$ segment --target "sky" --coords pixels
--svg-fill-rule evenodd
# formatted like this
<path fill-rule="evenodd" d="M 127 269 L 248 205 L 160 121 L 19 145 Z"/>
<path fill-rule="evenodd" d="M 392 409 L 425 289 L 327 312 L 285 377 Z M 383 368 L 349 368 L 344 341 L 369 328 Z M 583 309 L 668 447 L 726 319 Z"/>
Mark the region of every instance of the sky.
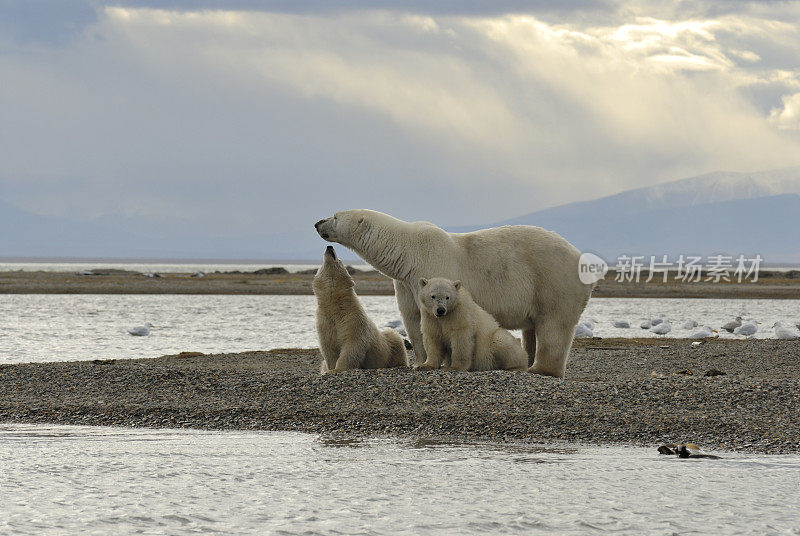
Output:
<path fill-rule="evenodd" d="M 0 1 L 0 199 L 37 214 L 83 219 L 120 215 L 246 229 L 284 231 L 307 226 L 339 209 L 372 208 L 409 220 L 429 220 L 444 226 L 496 222 L 551 206 L 714 171 L 754 171 L 800 165 L 800 2 L 535 1 L 395 2 L 310 2 L 200 1 L 101 2 L 68 0 Z"/>

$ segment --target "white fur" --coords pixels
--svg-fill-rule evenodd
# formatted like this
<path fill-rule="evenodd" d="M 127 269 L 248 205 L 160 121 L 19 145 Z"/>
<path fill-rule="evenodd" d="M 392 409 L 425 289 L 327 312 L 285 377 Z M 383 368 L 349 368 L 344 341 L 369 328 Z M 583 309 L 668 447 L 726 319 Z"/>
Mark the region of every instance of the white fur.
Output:
<path fill-rule="evenodd" d="M 590 296 L 592 286 L 581 283 L 578 276 L 579 251 L 556 233 L 534 226 L 507 226 L 466 233 L 449 233 L 428 222 L 405 222 L 384 214 L 369 210 L 347 210 L 319 222 L 315 226 L 322 237 L 350 248 L 384 274 L 394 279 L 395 293 L 405 326 L 413 343 L 418 364 L 425 361 L 417 299 L 418 279 L 436 277 L 462 281 L 476 302 L 496 319 L 503 328 L 523 330 L 523 345 L 528 353 L 531 372 L 563 377 L 574 328 Z"/>
<path fill-rule="evenodd" d="M 510 332 L 500 327 L 493 317 L 477 305 L 461 282 L 437 278 L 427 280 L 423 278 L 419 282 L 418 299 L 421 317 L 421 329 L 427 360 L 417 368 L 422 369 L 436 369 L 445 362 L 453 369 L 474 371 L 498 369 L 505 370 L 526 370 L 528 361 L 527 354 Z"/>
<path fill-rule="evenodd" d="M 323 373 L 328 372 L 337 372 L 352 369 L 386 368 L 409 365 L 402 338 L 397 332 L 391 329 L 380 331 L 366 314 L 353 288 L 354 283 L 352 278 L 341 261 L 336 258 L 332 252 L 324 254 L 324 260 L 313 281 L 312 286 L 318 304 L 316 318 L 318 337 L 323 358 L 321 369 Z"/>

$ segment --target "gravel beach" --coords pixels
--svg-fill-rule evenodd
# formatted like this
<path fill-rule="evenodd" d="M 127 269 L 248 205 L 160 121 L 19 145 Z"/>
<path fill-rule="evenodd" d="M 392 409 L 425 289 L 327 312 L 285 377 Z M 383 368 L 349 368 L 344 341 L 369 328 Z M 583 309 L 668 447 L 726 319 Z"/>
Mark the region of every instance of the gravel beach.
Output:
<path fill-rule="evenodd" d="M 290 430 L 349 436 L 395 435 L 424 438 L 461 438 L 548 443 L 562 441 L 653 446 L 663 442 L 693 442 L 708 450 L 736 450 L 766 453 L 800 453 L 800 342 L 767 340 L 712 340 L 692 349 L 690 341 L 678 339 L 588 339 L 575 341 L 564 380 L 510 372 L 415 371 L 410 368 L 353 371 L 325 376 L 319 374 L 320 354 L 315 350 L 280 350 L 211 355 L 191 353 L 148 359 L 0 365 L 0 422 L 48 423 L 145 427 L 185 427 L 215 429 Z"/>

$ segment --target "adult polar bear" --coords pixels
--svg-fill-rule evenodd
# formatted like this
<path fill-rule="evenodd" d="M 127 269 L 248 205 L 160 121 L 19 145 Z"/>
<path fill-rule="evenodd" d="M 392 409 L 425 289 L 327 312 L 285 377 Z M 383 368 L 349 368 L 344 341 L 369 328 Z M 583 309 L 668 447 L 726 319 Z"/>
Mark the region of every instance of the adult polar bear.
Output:
<path fill-rule="evenodd" d="M 556 233 L 534 226 L 506 226 L 465 233 L 449 233 L 428 222 L 406 222 L 376 211 L 360 209 L 343 211 L 316 223 L 315 228 L 322 238 L 348 247 L 381 272 L 394 280 L 395 294 L 404 323 L 413 345 L 418 365 L 426 360 L 420 325 L 420 314 L 416 298 L 419 279 L 437 277 L 462 281 L 479 305 L 494 316 L 500 325 L 507 329 L 522 329 L 523 345 L 529 357 L 530 372 L 559 377 L 563 377 L 575 326 L 590 296 L 592 286 L 583 284 L 579 278 L 579 250 Z"/>

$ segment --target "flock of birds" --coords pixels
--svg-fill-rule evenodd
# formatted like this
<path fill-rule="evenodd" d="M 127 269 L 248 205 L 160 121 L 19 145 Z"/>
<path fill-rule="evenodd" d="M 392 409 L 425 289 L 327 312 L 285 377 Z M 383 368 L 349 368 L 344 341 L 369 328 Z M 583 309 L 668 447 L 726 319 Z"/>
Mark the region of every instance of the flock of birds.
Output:
<path fill-rule="evenodd" d="M 759 329 L 759 322 L 752 320 L 744 320 L 740 315 L 730 321 L 718 328 L 732 334 L 748 337 L 753 336 Z M 719 336 L 719 331 L 707 325 L 701 326 L 694 320 L 689 320 L 680 324 L 679 328 L 692 332 L 684 338 L 695 339 L 702 339 L 715 337 Z M 658 335 L 666 335 L 673 330 L 672 322 L 661 315 L 654 318 L 644 320 L 638 325 L 642 329 Z M 786 325 L 781 322 L 775 322 L 773 326 L 774 338 L 778 339 L 791 340 L 800 338 L 800 334 L 795 330 L 800 330 L 800 320 L 792 325 Z M 597 319 L 585 319 L 575 326 L 574 338 L 592 338 L 597 324 Z M 631 328 L 630 322 L 623 320 L 612 321 L 614 328 L 627 329 Z"/>

